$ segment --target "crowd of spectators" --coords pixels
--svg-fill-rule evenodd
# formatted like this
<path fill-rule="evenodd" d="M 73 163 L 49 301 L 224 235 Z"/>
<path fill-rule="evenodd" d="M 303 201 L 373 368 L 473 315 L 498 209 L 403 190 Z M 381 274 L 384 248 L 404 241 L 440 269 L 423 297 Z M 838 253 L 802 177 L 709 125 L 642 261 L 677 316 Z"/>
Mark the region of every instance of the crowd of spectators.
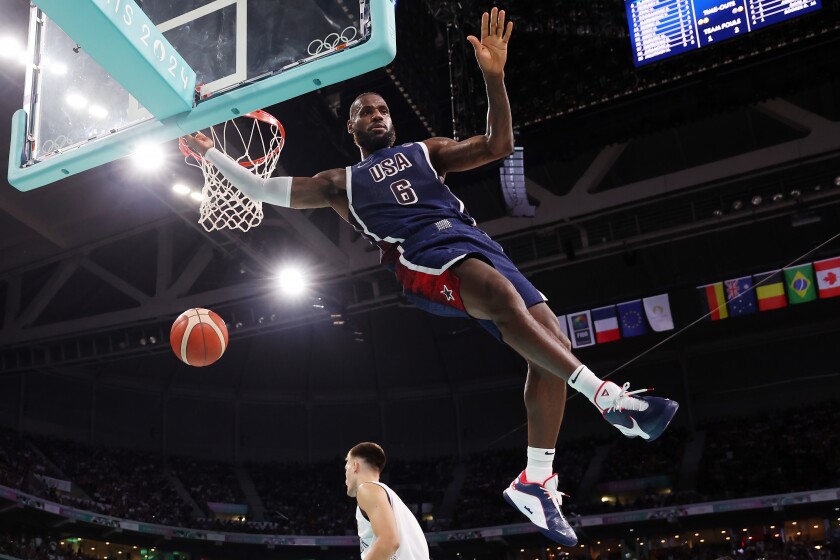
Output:
<path fill-rule="evenodd" d="M 68 479 L 87 496 L 88 500 L 53 491 L 47 496 L 75 506 L 91 508 L 97 512 L 116 517 L 167 525 L 182 525 L 190 518 L 190 509 L 178 495 L 170 482 L 159 457 L 123 449 L 93 447 L 75 442 L 39 436 L 34 442 Z"/>
<path fill-rule="evenodd" d="M 343 461 L 336 459 L 307 465 L 282 463 L 250 464 L 246 466 L 264 506 L 266 520 L 278 523 L 278 534 L 301 535 L 355 535 L 355 501 L 347 496 L 344 480 Z"/>
<path fill-rule="evenodd" d="M 74 550 L 70 547 L 60 545 L 60 541 L 52 536 L 37 536 L 25 533 L 10 534 L 6 533 L 0 533 L 0 554 L 27 560 L 100 560 L 85 554 L 78 549 Z"/>
<path fill-rule="evenodd" d="M 247 502 L 235 474 L 234 466 L 229 463 L 210 461 L 199 461 L 176 457 L 171 457 L 168 462 L 168 466 L 172 471 L 182 482 L 192 497 L 205 511 L 208 515 L 212 515 L 208 502 L 235 504 L 243 504 Z"/>
<path fill-rule="evenodd" d="M 32 490 L 38 486 L 35 479 L 34 474 L 47 474 L 49 470 L 44 462 L 31 447 L 11 432 L 0 431 L 0 484 L 24 490 Z"/>
<path fill-rule="evenodd" d="M 706 444 L 699 471 L 698 490 L 713 499 L 722 499 L 833 487 L 840 485 L 840 411 L 837 401 L 819 405 L 769 412 L 757 417 L 728 419 L 705 426 Z"/>
<path fill-rule="evenodd" d="M 199 517 L 172 482 L 180 480 L 193 500 L 204 507 L 210 501 L 249 505 L 232 465 L 171 458 L 165 465 L 160 457 L 121 449 L 95 447 L 42 436 L 24 436 L 0 431 L 0 484 L 83 509 L 120 518 L 205 530 L 300 535 L 351 535 L 355 533 L 355 501 L 346 495 L 341 458 L 305 464 L 275 463 L 244 464 L 264 508 L 264 518 L 249 513 L 221 519 L 208 509 Z M 818 405 L 782 410 L 746 418 L 733 418 L 700 427 L 706 435 L 702 457 L 697 465 L 697 488 L 675 488 L 680 479 L 685 447 L 692 436 L 686 430 L 672 429 L 661 440 L 645 445 L 618 437 L 601 441 L 581 440 L 560 444 L 554 463 L 560 477 L 560 489 L 572 495 L 563 501 L 568 515 L 605 513 L 840 486 L 840 408 L 835 400 Z M 520 514 L 504 504 L 500 494 L 526 463 L 523 448 L 477 453 L 464 458 L 466 472 L 456 499 L 443 506 L 457 467 L 452 457 L 409 461 L 393 459 L 386 468 L 382 479 L 397 491 L 427 530 L 465 529 L 522 522 Z M 613 492 L 619 499 L 601 502 L 601 489 L 629 487 L 633 492 Z M 608 454 L 600 464 L 594 459 L 598 446 L 609 446 Z M 65 483 L 62 489 L 44 483 L 44 475 Z M 584 476 L 597 470 L 600 475 L 582 488 Z"/>

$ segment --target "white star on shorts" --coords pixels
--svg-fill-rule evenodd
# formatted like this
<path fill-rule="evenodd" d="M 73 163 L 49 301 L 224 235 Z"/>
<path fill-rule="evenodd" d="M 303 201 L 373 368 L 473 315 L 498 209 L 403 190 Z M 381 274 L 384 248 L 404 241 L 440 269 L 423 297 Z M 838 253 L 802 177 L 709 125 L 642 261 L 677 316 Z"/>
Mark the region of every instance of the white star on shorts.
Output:
<path fill-rule="evenodd" d="M 443 294 L 447 301 L 453 301 L 455 298 L 451 289 L 450 289 L 445 285 L 444 284 L 443 289 L 440 293 Z"/>

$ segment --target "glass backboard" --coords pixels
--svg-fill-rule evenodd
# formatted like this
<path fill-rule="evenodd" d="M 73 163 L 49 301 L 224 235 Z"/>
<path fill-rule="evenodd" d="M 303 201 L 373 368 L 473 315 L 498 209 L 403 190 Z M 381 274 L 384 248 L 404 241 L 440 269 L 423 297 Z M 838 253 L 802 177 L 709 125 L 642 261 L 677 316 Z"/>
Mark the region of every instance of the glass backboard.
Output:
<path fill-rule="evenodd" d="M 197 86 L 191 110 L 160 121 L 78 44 L 83 42 L 70 37 L 37 6 L 32 7 L 29 48 L 32 63 L 28 76 L 23 109 L 14 116 L 9 172 L 9 182 L 21 190 L 28 190 L 134 152 L 141 141 L 162 142 L 374 69 L 389 63 L 395 55 L 394 0 L 136 0 L 136 4 L 195 73 Z M 104 3 L 113 0 L 73 0 Z"/>

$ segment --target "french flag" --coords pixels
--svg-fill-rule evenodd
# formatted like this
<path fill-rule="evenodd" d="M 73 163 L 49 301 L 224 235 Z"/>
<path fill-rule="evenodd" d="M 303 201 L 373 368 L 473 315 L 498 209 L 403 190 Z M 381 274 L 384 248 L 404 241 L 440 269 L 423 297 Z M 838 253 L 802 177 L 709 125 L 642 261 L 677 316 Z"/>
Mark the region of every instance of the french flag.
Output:
<path fill-rule="evenodd" d="M 591 314 L 594 326 L 596 337 L 596 342 L 600 344 L 617 340 L 621 338 L 615 307 L 614 305 L 610 305 L 592 310 Z"/>

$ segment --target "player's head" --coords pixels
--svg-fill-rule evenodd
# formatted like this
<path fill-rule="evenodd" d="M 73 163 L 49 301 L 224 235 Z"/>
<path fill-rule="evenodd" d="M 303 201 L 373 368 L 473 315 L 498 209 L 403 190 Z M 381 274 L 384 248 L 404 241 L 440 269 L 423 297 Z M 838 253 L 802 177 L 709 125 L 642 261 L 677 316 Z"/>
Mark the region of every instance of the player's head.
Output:
<path fill-rule="evenodd" d="M 347 453 L 345 464 L 345 476 L 348 496 L 355 497 L 360 483 L 369 481 L 378 478 L 386 463 L 385 451 L 378 444 L 370 442 L 364 442 L 356 445 Z"/>
<path fill-rule="evenodd" d="M 397 138 L 387 103 L 378 93 L 368 92 L 360 95 L 352 102 L 350 109 L 350 117 L 347 123 L 348 133 L 352 135 L 357 146 L 368 152 L 372 152 L 392 146 Z"/>

